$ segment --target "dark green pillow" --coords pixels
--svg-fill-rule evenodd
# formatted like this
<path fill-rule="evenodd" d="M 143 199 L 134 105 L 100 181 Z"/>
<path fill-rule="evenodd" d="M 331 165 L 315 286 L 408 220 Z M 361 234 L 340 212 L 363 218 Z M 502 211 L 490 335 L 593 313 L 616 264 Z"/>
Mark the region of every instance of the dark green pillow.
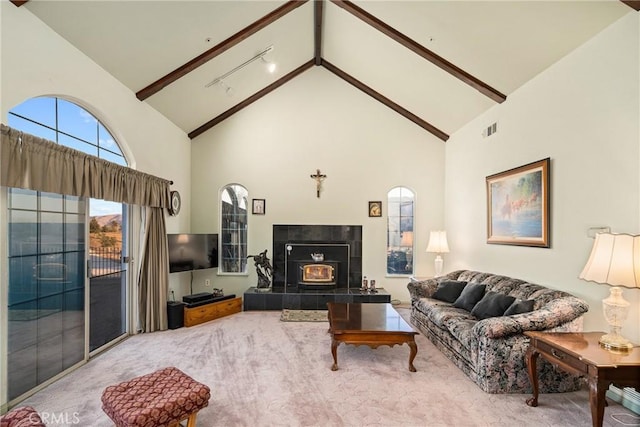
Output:
<path fill-rule="evenodd" d="M 444 281 L 439 283 L 435 292 L 432 296 L 432 298 L 447 302 L 452 303 L 457 299 L 467 284 L 467 282 L 461 281 Z"/>
<path fill-rule="evenodd" d="M 470 312 L 476 304 L 477 302 L 481 300 L 484 294 L 486 286 L 482 284 L 468 283 L 463 290 L 459 297 L 453 303 L 454 307 L 461 308 L 466 310 Z"/>
<path fill-rule="evenodd" d="M 486 318 L 502 316 L 515 300 L 515 297 L 491 291 L 488 291 L 482 298 L 473 308 L 471 311 L 472 315 L 481 320 Z"/>
<path fill-rule="evenodd" d="M 504 316 L 514 315 L 517 314 L 526 313 L 532 311 L 534 304 L 535 300 L 515 300 L 506 310 L 504 313 Z"/>

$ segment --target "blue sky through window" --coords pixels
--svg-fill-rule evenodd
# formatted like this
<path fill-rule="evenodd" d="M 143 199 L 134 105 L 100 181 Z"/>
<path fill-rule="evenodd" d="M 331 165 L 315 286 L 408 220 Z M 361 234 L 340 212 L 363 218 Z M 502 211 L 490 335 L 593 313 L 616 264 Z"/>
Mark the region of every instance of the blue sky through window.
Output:
<path fill-rule="evenodd" d="M 30 99 L 15 107 L 9 112 L 8 119 L 9 126 L 27 133 L 59 143 L 63 145 L 126 167 L 126 161 L 118 145 L 113 137 L 103 125 L 90 113 L 76 104 L 59 98 L 47 97 L 39 97 Z M 122 204 L 101 200 L 91 199 L 90 206 L 90 216 L 96 216 L 122 213 Z"/>

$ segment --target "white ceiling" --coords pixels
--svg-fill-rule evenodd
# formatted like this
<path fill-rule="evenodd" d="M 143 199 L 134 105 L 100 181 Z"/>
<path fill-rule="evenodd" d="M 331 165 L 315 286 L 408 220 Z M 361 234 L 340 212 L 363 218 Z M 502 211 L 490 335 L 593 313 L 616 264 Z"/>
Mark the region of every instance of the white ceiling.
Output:
<path fill-rule="evenodd" d="M 526 82 L 625 14 L 636 12 L 618 0 L 594 1 L 410 1 L 391 0 L 387 1 L 355 1 L 357 6 L 507 96 Z M 286 1 L 163 1 L 30 0 L 24 6 L 71 43 L 136 93 L 283 5 Z M 324 0 L 322 21 L 322 58 L 438 129 L 450 134 L 495 104 L 490 98 L 414 53 L 330 1 Z M 191 132 L 303 64 L 314 58 L 314 1 L 309 1 L 141 102 L 147 102 L 186 132 Z M 207 84 L 272 45 L 275 49 L 265 57 L 279 65 L 275 74 L 268 74 L 258 60 L 224 80 L 235 89 L 231 97 L 218 85 L 206 88 Z"/>

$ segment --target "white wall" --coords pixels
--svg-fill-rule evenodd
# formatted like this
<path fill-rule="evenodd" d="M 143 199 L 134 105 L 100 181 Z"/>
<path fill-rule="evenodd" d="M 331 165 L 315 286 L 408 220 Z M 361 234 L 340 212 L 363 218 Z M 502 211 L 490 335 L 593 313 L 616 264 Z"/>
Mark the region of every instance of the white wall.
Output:
<path fill-rule="evenodd" d="M 455 133 L 446 145 L 446 227 L 450 237 L 451 252 L 447 258 L 446 269 L 467 268 L 513 276 L 569 292 L 586 300 L 591 307 L 585 318 L 585 330 L 608 330 L 602 315 L 601 300 L 609 294 L 609 286 L 582 281 L 577 278 L 587 259 L 594 240 L 587 237 L 587 228 L 595 226 L 609 226 L 613 232 L 639 233 L 640 205 L 640 96 L 639 37 L 640 19 L 637 13 L 630 13 L 509 96 L 506 102 L 497 106 Z M 551 157 L 551 249 L 486 244 L 486 203 L 485 176 L 547 157 Z M 623 328 L 623 333 L 640 344 L 640 290 L 627 289 L 624 293 L 632 308 L 630 317 Z M 486 139 L 481 138 L 481 129 L 498 121 L 498 133 Z"/>
<path fill-rule="evenodd" d="M 429 230 L 443 226 L 444 143 L 419 127 L 320 67 L 315 67 L 193 140 L 192 146 L 192 232 L 217 232 L 219 228 L 218 198 L 220 189 L 228 183 L 240 183 L 248 189 L 250 198 L 266 199 L 266 216 L 249 215 L 249 254 L 255 254 L 267 248 L 272 259 L 272 224 L 354 224 L 363 226 L 363 274 L 374 279 L 392 294 L 392 298 L 408 301 L 407 278 L 385 278 L 386 260 L 386 192 L 394 186 L 405 185 L 416 192 L 416 273 L 422 275 L 432 274 L 433 254 L 425 254 Z M 203 278 L 210 277 L 213 286 L 224 289 L 225 293 L 241 295 L 257 281 L 254 265 L 249 263 L 249 276 L 218 276 L 212 271 L 195 272 L 194 292 L 205 291 Z M 316 197 L 314 180 L 310 178 L 317 168 L 327 175 L 320 198 Z M 368 218 L 368 201 L 383 200 L 383 218 Z"/>
<path fill-rule="evenodd" d="M 106 125 L 120 144 L 128 160 L 136 169 L 175 181 L 175 187 L 185 195 L 185 209 L 183 215 L 167 219 L 167 228 L 171 231 L 185 231 L 189 228 L 190 158 L 190 142 L 185 133 L 147 105 L 137 100 L 134 94 L 88 58 L 70 45 L 35 17 L 24 7 L 19 8 L 8 2 L 0 1 L 0 32 L 0 120 L 7 124 L 7 113 L 15 106 L 30 98 L 38 96 L 59 96 L 76 102 L 90 111 Z M 3 245 L 0 249 L 0 307 L 6 307 L 7 301 L 6 253 Z M 0 340 L 0 405 L 6 403 L 6 357 L 5 340 Z M 0 198 L 0 226 L 0 242 L 7 242 L 3 192 Z M 1 335 L 6 336 L 6 310 L 0 310 L 3 314 L 0 318 Z M 132 219 L 132 229 L 139 228 L 139 216 Z M 133 267 L 137 269 L 137 259 Z"/>

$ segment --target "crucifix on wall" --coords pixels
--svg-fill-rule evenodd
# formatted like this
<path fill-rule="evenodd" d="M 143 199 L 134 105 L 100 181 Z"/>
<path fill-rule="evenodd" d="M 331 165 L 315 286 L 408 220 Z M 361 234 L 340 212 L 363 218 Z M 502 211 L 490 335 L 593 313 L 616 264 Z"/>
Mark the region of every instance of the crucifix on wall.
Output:
<path fill-rule="evenodd" d="M 312 175 L 309 176 L 316 181 L 316 190 L 317 198 L 320 198 L 321 185 L 323 181 L 327 176 L 326 174 L 321 174 L 320 169 L 316 169 L 316 174 Z"/>

